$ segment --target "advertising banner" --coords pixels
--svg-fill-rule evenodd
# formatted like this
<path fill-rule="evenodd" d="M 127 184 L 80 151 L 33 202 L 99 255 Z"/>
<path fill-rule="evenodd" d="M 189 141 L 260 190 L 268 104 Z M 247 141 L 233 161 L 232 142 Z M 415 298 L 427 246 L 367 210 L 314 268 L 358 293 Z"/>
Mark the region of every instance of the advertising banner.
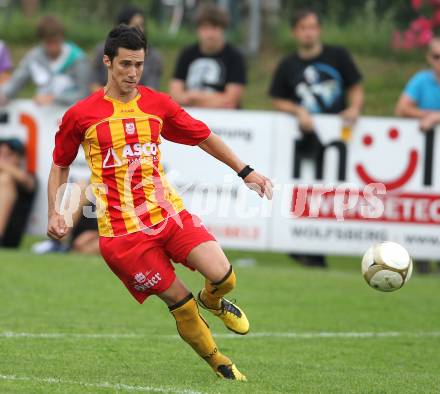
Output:
<path fill-rule="evenodd" d="M 438 139 L 434 133 L 421 133 L 416 121 L 391 118 L 363 117 L 353 130 L 351 140 L 347 143 L 341 140 L 342 123 L 339 118 L 331 116 L 319 116 L 315 118 L 317 132 L 323 145 L 314 156 L 304 155 L 301 149 L 301 135 L 295 127 L 283 127 L 284 131 L 282 138 L 276 138 L 274 178 L 281 189 L 275 195 L 273 216 L 270 245 L 275 250 L 295 251 L 353 255 L 363 253 L 372 243 L 384 240 L 392 240 L 405 245 L 413 256 L 428 258 L 438 258 L 440 243 L 440 187 L 439 158 L 436 154 L 440 148 Z"/>
<path fill-rule="evenodd" d="M 338 116 L 315 116 L 316 132 L 321 142 L 300 134 L 294 117 L 276 112 L 188 109 L 193 116 L 202 120 L 236 152 L 242 160 L 273 180 L 275 187 L 274 201 L 262 200 L 245 186 L 235 173 L 199 148 L 175 144 L 162 139 L 162 161 L 170 181 L 183 197 L 187 209 L 199 215 L 205 224 L 225 247 L 232 248 L 332 254 L 361 255 L 372 243 L 384 240 L 392 240 L 402 243 L 415 258 L 437 258 L 440 247 L 440 186 L 439 139 L 436 133 L 421 133 L 417 121 L 392 118 L 362 117 L 352 130 L 345 130 Z M 46 234 L 47 184 L 55 133 L 66 107 L 36 107 L 31 100 L 17 100 L 0 110 L 0 137 L 17 136 L 27 143 L 27 167 L 38 175 L 39 189 L 28 231 L 36 234 Z M 90 174 L 81 148 L 80 152 L 71 169 L 71 181 L 87 181 Z"/>

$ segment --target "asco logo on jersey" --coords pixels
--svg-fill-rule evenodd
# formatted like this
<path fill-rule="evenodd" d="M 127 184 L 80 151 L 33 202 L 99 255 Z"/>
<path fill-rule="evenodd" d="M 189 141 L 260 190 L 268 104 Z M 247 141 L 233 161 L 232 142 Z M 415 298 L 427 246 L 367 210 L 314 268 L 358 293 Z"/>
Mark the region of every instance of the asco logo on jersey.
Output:
<path fill-rule="evenodd" d="M 112 148 L 109 148 L 103 162 L 103 168 L 110 168 L 119 167 L 123 165 L 130 164 L 135 160 L 152 157 L 156 159 L 158 152 L 158 147 L 156 143 L 152 143 L 148 142 L 143 144 L 139 143 L 127 144 L 123 147 L 120 154 L 117 153 L 116 149 Z"/>

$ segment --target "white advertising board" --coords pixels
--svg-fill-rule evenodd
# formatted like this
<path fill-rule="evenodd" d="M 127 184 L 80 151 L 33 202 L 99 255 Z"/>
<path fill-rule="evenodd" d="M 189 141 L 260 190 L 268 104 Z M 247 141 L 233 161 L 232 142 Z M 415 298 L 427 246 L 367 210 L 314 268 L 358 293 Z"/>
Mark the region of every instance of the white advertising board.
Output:
<path fill-rule="evenodd" d="M 165 167 L 170 181 L 180 193 L 188 210 L 198 214 L 206 225 L 223 245 L 234 248 L 249 249 L 269 249 L 270 208 L 272 203 L 262 199 L 255 193 L 250 191 L 243 183 L 228 167 L 214 159 L 199 148 L 180 145 L 163 140 L 161 148 L 162 154 L 162 162 Z M 250 163 L 264 174 L 272 174 L 273 140 L 274 119 L 269 113 L 246 111 L 247 116 L 243 117 L 243 111 L 205 110 L 190 109 L 189 114 L 206 122 L 213 132 L 221 136 L 226 143 L 238 154 L 244 162 Z"/>
<path fill-rule="evenodd" d="M 294 149 L 300 135 L 296 127 L 284 127 L 284 136 L 276 139 L 274 178 L 283 190 L 275 194 L 274 207 L 270 244 L 272 249 L 349 255 L 360 254 L 375 242 L 382 240 L 393 240 L 402 244 L 415 256 L 422 258 L 438 258 L 440 247 L 440 181 L 439 162 L 440 142 L 434 133 L 426 134 L 420 132 L 416 121 L 391 118 L 381 118 L 365 117 L 360 120 L 353 131 L 351 140 L 347 145 L 340 140 L 341 120 L 332 116 L 318 116 L 316 120 L 316 128 L 324 147 L 323 154 L 314 159 L 301 159 L 301 154 Z M 380 195 L 378 190 L 365 189 L 368 184 L 383 184 L 387 194 Z"/>
<path fill-rule="evenodd" d="M 161 147 L 163 164 L 171 181 L 184 199 L 187 209 L 199 215 L 224 246 L 231 248 L 361 255 L 373 242 L 385 239 L 395 240 L 406 246 L 415 258 L 438 258 L 440 247 L 440 203 L 439 140 L 434 133 L 424 134 L 420 132 L 416 121 L 391 118 L 363 117 L 355 127 L 349 144 L 341 141 L 341 120 L 335 116 L 315 116 L 317 132 L 324 146 L 322 153 L 313 158 L 303 158 L 297 147 L 301 136 L 294 117 L 274 112 L 189 109 L 191 115 L 206 122 L 244 161 L 272 179 L 275 184 L 275 196 L 272 202 L 262 200 L 254 193 L 248 190 L 232 171 L 198 148 L 179 145 L 163 140 Z M 50 167 L 55 133 L 65 107 L 38 107 L 28 100 L 17 100 L 1 110 L 0 136 L 17 136 L 30 143 L 29 151 L 34 150 L 35 159 L 30 159 L 30 166 L 39 176 L 39 189 L 30 224 L 30 232 L 44 235 L 46 227 L 46 182 Z M 87 179 L 89 174 L 82 149 L 71 170 L 71 180 Z M 372 183 L 385 185 L 387 194 L 381 195 L 379 188 L 369 190 L 364 187 Z"/>

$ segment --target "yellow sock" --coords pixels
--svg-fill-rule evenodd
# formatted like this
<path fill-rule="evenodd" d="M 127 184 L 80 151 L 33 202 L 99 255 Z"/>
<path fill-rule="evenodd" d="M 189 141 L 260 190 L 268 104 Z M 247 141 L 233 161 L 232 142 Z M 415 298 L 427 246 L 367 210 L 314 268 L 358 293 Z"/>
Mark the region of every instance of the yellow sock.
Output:
<path fill-rule="evenodd" d="M 231 266 L 228 272 L 222 280 L 218 282 L 211 282 L 205 279 L 205 286 L 201 292 L 200 297 L 203 303 L 209 308 L 220 308 L 220 301 L 222 297 L 234 289 L 236 285 L 236 277 L 234 272 Z"/>
<path fill-rule="evenodd" d="M 219 365 L 229 365 L 233 362 L 227 357 L 219 352 L 216 344 L 213 338 L 208 325 L 199 312 L 197 304 L 192 294 L 187 297 L 177 304 L 169 308 L 176 321 L 177 329 L 181 338 L 189 344 L 201 358 L 202 357 L 216 372 Z"/>

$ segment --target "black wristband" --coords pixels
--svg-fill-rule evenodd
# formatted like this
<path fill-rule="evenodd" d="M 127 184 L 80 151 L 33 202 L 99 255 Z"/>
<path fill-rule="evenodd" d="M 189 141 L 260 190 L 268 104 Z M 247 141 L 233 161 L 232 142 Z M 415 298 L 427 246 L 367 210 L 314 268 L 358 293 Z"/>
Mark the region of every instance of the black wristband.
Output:
<path fill-rule="evenodd" d="M 248 165 L 246 165 L 241 171 L 236 174 L 240 177 L 240 178 L 245 179 L 250 173 L 254 171 L 255 170 Z"/>

